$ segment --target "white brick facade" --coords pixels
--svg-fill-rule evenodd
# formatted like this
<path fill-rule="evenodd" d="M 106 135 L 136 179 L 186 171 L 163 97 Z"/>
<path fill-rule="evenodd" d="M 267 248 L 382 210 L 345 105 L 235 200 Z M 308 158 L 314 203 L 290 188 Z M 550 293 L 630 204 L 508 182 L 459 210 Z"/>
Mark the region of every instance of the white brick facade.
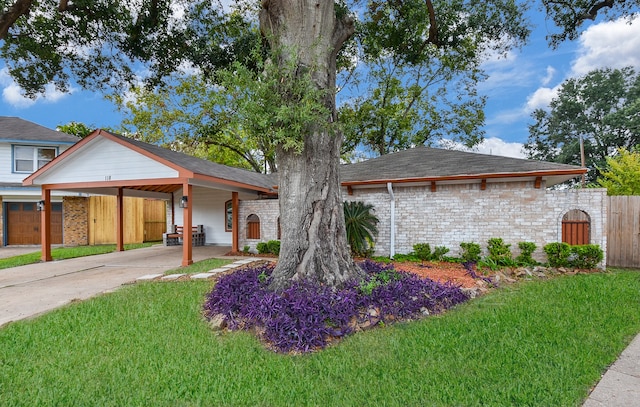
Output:
<path fill-rule="evenodd" d="M 449 255 L 458 256 L 461 242 L 474 242 L 480 244 L 485 255 L 487 242 L 490 238 L 503 238 L 506 244 L 510 244 L 514 256 L 519 255 L 518 242 L 533 241 L 538 247 L 533 257 L 541 261 L 547 261 L 542 248 L 546 243 L 562 241 L 562 218 L 569 210 L 578 209 L 587 213 L 591 220 L 590 233 L 590 243 L 599 245 L 606 252 L 606 237 L 607 203 L 605 189 L 546 190 L 543 186 L 535 189 L 533 182 L 488 182 L 484 191 L 479 183 L 451 184 L 438 184 L 435 192 L 431 192 L 430 186 L 411 186 L 393 185 L 395 204 L 395 253 L 409 253 L 415 243 L 429 243 L 431 247 L 444 246 L 450 249 Z M 277 239 L 278 200 L 257 200 L 240 202 L 240 248 L 249 244 L 253 250 L 257 242 Z M 344 188 L 343 195 L 345 200 L 371 203 L 379 220 L 375 250 L 377 255 L 389 255 L 391 251 L 391 199 L 386 185 L 378 187 L 354 189 L 350 196 Z M 261 238 L 257 240 L 246 240 L 246 218 L 252 213 L 259 215 L 261 222 Z"/>

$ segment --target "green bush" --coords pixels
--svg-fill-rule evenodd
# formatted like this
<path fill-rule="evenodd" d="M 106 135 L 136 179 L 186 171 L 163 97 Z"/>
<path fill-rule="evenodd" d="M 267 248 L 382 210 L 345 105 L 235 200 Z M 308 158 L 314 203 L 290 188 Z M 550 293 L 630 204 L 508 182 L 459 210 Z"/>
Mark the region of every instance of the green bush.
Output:
<path fill-rule="evenodd" d="M 278 240 L 271 240 L 267 242 L 267 246 L 268 252 L 275 255 L 279 255 L 281 242 Z"/>
<path fill-rule="evenodd" d="M 489 254 L 488 258 L 493 262 L 498 265 L 505 266 L 509 266 L 513 263 L 512 260 L 512 254 L 510 250 L 510 244 L 505 244 L 502 238 L 490 238 L 488 241 L 488 245 L 487 247 Z"/>
<path fill-rule="evenodd" d="M 569 266 L 569 258 L 571 254 L 571 246 L 564 242 L 555 242 L 547 244 L 543 248 L 543 249 L 547 256 L 548 262 L 551 267 L 565 267 Z"/>
<path fill-rule="evenodd" d="M 267 242 L 259 242 L 256 246 L 256 250 L 257 250 L 259 254 L 270 254 L 279 255 L 280 247 L 280 241 L 278 240 L 271 240 Z"/>
<path fill-rule="evenodd" d="M 480 259 L 481 252 L 481 248 L 479 244 L 471 242 L 463 242 L 459 244 L 462 249 L 461 257 L 464 261 L 477 263 Z"/>
<path fill-rule="evenodd" d="M 431 260 L 431 255 L 432 257 L 430 245 L 429 243 L 418 243 L 413 245 L 413 253 L 417 257 L 422 261 L 426 261 Z"/>
<path fill-rule="evenodd" d="M 431 260 L 442 261 L 445 259 L 445 255 L 449 252 L 448 248 L 444 246 L 436 246 L 434 249 L 433 253 L 431 255 Z"/>
<path fill-rule="evenodd" d="M 590 245 L 579 245 L 571 246 L 570 264 L 572 267 L 589 269 L 594 268 L 603 260 L 603 250 L 597 245 L 588 244 Z"/>
<path fill-rule="evenodd" d="M 520 254 L 516 258 L 516 262 L 520 265 L 535 265 L 539 263 L 533 259 L 532 254 L 536 249 L 537 245 L 532 242 L 518 242 L 518 246 L 520 250 Z"/>
<path fill-rule="evenodd" d="M 257 250 L 259 254 L 265 254 L 269 253 L 268 245 L 267 242 L 258 242 L 256 246 L 256 250 Z"/>

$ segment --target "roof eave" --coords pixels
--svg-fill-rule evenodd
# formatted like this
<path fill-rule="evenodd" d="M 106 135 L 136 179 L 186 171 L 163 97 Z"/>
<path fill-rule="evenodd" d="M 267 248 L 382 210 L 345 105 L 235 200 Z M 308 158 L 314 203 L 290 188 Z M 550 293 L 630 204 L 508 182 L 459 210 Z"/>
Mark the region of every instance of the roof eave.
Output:
<path fill-rule="evenodd" d="M 340 184 L 344 186 L 360 186 L 382 184 L 392 183 L 397 184 L 435 182 L 475 180 L 502 178 L 516 178 L 539 177 L 547 178 L 550 177 L 565 176 L 567 180 L 583 174 L 587 172 L 587 168 L 578 168 L 576 169 L 554 170 L 528 171 L 526 172 L 471 174 L 467 174 L 444 176 L 422 177 L 412 177 L 393 179 L 360 180 L 356 181 L 344 181 Z"/>

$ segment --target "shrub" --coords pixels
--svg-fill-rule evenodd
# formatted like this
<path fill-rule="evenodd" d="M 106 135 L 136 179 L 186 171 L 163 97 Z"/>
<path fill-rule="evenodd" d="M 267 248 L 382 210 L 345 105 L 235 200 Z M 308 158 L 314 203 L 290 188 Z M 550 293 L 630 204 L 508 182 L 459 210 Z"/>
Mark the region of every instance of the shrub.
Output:
<path fill-rule="evenodd" d="M 373 205 L 364 203 L 360 201 L 354 202 L 345 201 L 343 205 L 347 240 L 353 254 L 357 256 L 361 256 L 365 257 L 370 256 L 373 252 L 374 239 L 378 232 L 377 225 L 379 221 L 377 217 L 372 213 Z"/>
<path fill-rule="evenodd" d="M 604 254 L 599 245 L 577 245 L 571 246 L 570 265 L 571 267 L 588 269 L 595 268 L 603 259 Z"/>
<path fill-rule="evenodd" d="M 481 248 L 479 244 L 471 242 L 463 242 L 459 244 L 462 249 L 461 257 L 464 262 L 470 262 L 477 263 L 480 259 L 481 252 Z"/>
<path fill-rule="evenodd" d="M 424 262 L 425 261 L 431 260 L 432 255 L 431 252 L 430 244 L 428 243 L 418 243 L 413 245 L 413 252 L 417 258 Z"/>
<path fill-rule="evenodd" d="M 257 250 L 259 254 L 264 254 L 269 253 L 267 242 L 258 242 L 256 246 L 256 250 Z"/>
<path fill-rule="evenodd" d="M 250 249 L 250 246 L 249 245 L 245 245 L 243 248 L 243 253 L 249 253 Z"/>
<path fill-rule="evenodd" d="M 494 262 L 499 266 L 507 266 L 512 264 L 512 254 L 510 250 L 510 244 L 505 244 L 502 238 L 491 238 L 488 240 L 488 244 L 487 248 L 489 253 L 489 259 Z"/>
<path fill-rule="evenodd" d="M 535 265 L 539 263 L 532 258 L 532 254 L 536 249 L 537 247 L 535 243 L 531 242 L 518 242 L 518 246 L 520 250 L 520 254 L 516 258 L 516 262 L 521 265 Z"/>
<path fill-rule="evenodd" d="M 308 281 L 296 281 L 281 292 L 268 291 L 268 287 L 274 266 L 266 265 L 245 268 L 222 277 L 207 296 L 203 307 L 205 316 L 210 319 L 221 314 L 230 330 L 253 330 L 271 348 L 280 352 L 308 352 L 322 348 L 333 341 L 341 338 L 364 326 L 372 326 L 410 318 L 427 313 L 439 313 L 450 307 L 467 300 L 468 296 L 458 286 L 451 283 L 440 283 L 408 273 L 395 271 L 392 266 L 365 260 L 360 266 L 368 276 L 363 282 L 353 281 L 340 290 Z"/>
<path fill-rule="evenodd" d="M 267 242 L 267 247 L 268 253 L 270 253 L 275 255 L 279 255 L 281 242 L 278 240 L 271 240 Z"/>
<path fill-rule="evenodd" d="M 271 240 L 267 242 L 259 242 L 256 246 L 256 250 L 257 250 L 259 254 L 272 254 L 279 255 L 280 247 L 280 241 L 278 240 Z"/>
<path fill-rule="evenodd" d="M 442 261 L 445 259 L 445 255 L 449 252 L 448 248 L 444 246 L 436 246 L 431 256 L 431 260 Z"/>
<path fill-rule="evenodd" d="M 570 245 L 564 242 L 554 242 L 548 244 L 543 247 L 543 249 L 547 256 L 548 262 L 551 267 L 564 267 L 569 266 L 569 257 L 571 253 L 571 249 Z"/>

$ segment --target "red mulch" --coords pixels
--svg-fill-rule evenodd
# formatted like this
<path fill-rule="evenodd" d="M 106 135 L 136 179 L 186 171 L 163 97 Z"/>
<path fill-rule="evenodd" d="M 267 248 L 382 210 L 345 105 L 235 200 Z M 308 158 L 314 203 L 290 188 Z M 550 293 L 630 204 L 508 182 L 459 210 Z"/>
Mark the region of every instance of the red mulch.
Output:
<path fill-rule="evenodd" d="M 409 262 L 394 262 L 394 267 L 398 270 L 414 273 L 422 277 L 425 277 L 438 282 L 445 282 L 449 281 L 467 288 L 477 287 L 477 279 L 472 278 L 462 264 L 457 263 L 437 262 L 425 262 L 424 264 Z"/>

